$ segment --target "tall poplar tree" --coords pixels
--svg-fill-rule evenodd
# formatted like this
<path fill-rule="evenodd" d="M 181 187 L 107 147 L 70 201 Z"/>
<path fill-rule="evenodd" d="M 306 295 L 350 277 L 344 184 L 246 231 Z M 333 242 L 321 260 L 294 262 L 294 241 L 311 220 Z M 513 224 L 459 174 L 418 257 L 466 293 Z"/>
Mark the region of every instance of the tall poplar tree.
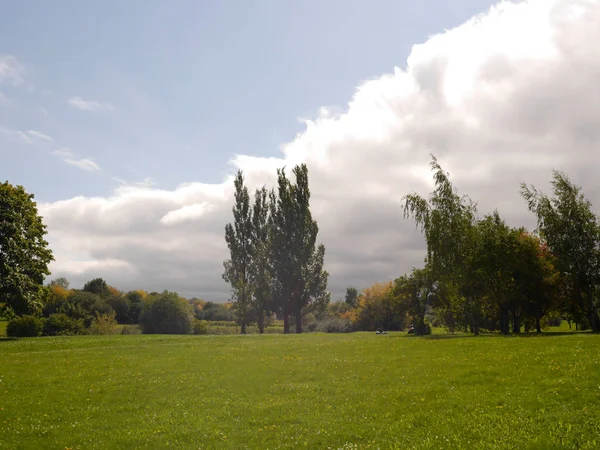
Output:
<path fill-rule="evenodd" d="M 253 291 L 251 280 L 252 248 L 252 213 L 250 207 L 250 199 L 247 187 L 244 184 L 244 179 L 242 171 L 238 171 L 234 181 L 235 191 L 235 203 L 232 209 L 235 222 L 225 225 L 225 237 L 230 253 L 230 258 L 224 261 L 224 268 L 223 279 L 231 284 L 233 305 L 241 326 L 241 333 L 245 334 L 252 301 Z"/>

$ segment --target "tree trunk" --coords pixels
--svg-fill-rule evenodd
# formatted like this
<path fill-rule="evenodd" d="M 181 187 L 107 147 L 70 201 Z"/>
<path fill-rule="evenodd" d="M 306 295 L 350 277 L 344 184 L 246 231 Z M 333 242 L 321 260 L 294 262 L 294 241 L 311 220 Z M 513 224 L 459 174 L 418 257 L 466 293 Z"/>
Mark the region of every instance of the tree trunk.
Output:
<path fill-rule="evenodd" d="M 501 333 L 505 335 L 509 335 L 509 314 L 508 310 L 502 310 L 501 312 L 500 325 Z"/>
<path fill-rule="evenodd" d="M 241 323 L 241 334 L 243 335 L 247 334 L 246 328 L 246 324 L 245 321 Z"/>
<path fill-rule="evenodd" d="M 536 324 L 536 329 L 537 333 L 541 333 L 541 329 L 540 318 L 538 317 L 537 316 L 535 320 Z"/>
<path fill-rule="evenodd" d="M 283 317 L 284 327 L 284 334 L 289 334 L 290 332 L 290 319 L 289 314 L 285 313 L 284 313 Z"/>
<path fill-rule="evenodd" d="M 265 320 L 264 315 L 264 311 L 260 310 L 258 313 L 257 324 L 259 330 L 259 334 L 263 334 L 264 332 L 264 326 Z"/>
<path fill-rule="evenodd" d="M 515 334 L 519 334 L 520 332 L 520 325 L 519 316 L 516 314 L 518 313 L 513 312 L 513 333 Z"/>
<path fill-rule="evenodd" d="M 302 320 L 301 309 L 299 305 L 296 305 L 295 310 L 296 331 L 296 334 L 300 334 L 303 332 L 302 325 Z"/>

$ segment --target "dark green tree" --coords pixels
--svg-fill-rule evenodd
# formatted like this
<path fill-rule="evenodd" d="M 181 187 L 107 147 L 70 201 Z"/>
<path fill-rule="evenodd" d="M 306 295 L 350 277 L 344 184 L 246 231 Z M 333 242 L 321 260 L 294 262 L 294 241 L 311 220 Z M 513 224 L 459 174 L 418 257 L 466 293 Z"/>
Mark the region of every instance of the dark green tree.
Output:
<path fill-rule="evenodd" d="M 521 194 L 526 201 L 530 210 L 536 215 L 539 233 L 547 244 L 550 250 L 556 257 L 556 267 L 565 278 L 566 297 L 572 301 L 572 314 L 576 322 L 583 323 L 587 322 L 594 331 L 600 331 L 600 321 L 597 302 L 600 268 L 600 255 L 599 251 L 600 237 L 598 220 L 592 209 L 590 201 L 585 198 L 580 187 L 572 183 L 564 172 L 553 171 L 552 185 L 553 197 L 537 191 L 535 187 L 521 183 Z"/>
<path fill-rule="evenodd" d="M 394 283 L 393 293 L 399 302 L 403 311 L 405 311 L 414 319 L 414 324 L 415 334 L 420 335 L 429 334 L 431 331 L 430 327 L 425 323 L 425 316 L 429 308 L 433 305 L 435 298 L 435 285 L 428 268 L 420 269 L 414 268 L 409 276 L 405 275 L 395 280 Z"/>
<path fill-rule="evenodd" d="M 271 306 L 271 269 L 270 265 L 271 261 L 270 255 L 271 249 L 269 226 L 269 207 L 268 192 L 264 186 L 263 188 L 255 191 L 255 199 L 252 211 L 252 226 L 250 243 L 252 263 L 250 265 L 249 276 L 252 287 L 253 295 L 253 304 L 257 317 L 257 324 L 259 329 L 259 333 L 263 334 L 265 325 L 265 313 L 269 311 Z"/>
<path fill-rule="evenodd" d="M 47 232 L 38 211 L 33 195 L 26 192 L 22 186 L 14 186 L 6 182 L 0 184 L 0 313 L 8 315 L 16 314 L 41 313 L 42 299 L 45 295 L 43 284 L 45 276 L 49 275 L 48 265 L 54 259 L 52 252 L 48 247 L 48 243 L 44 238 Z"/>
<path fill-rule="evenodd" d="M 327 289 L 328 272 L 324 270 L 324 259 L 325 249 L 323 245 L 316 246 L 318 227 L 316 222 L 312 217 L 310 209 L 310 195 L 307 166 L 303 164 L 294 168 L 295 183 L 290 182 L 283 169 L 278 170 L 278 195 L 271 194 L 271 214 L 270 227 L 272 247 L 271 253 L 273 272 L 272 295 L 284 320 L 284 333 L 289 333 L 290 315 L 294 315 L 296 322 L 296 333 L 302 333 L 302 315 L 323 307 L 329 303 L 330 295 Z"/>
<path fill-rule="evenodd" d="M 230 253 L 230 258 L 224 261 L 224 268 L 223 279 L 231 285 L 232 291 L 232 299 L 238 320 L 241 326 L 241 333 L 245 335 L 249 312 L 252 305 L 253 286 L 250 280 L 252 260 L 252 236 L 253 232 L 252 219 L 252 213 L 250 205 L 250 199 L 247 188 L 244 184 L 243 173 L 239 170 L 234 180 L 235 190 L 235 203 L 232 210 L 235 222 L 225 225 L 225 237 Z"/>
<path fill-rule="evenodd" d="M 345 297 L 345 303 L 351 306 L 351 307 L 355 307 L 357 303 L 358 297 L 358 292 L 356 288 L 352 287 L 347 287 Z"/>
<path fill-rule="evenodd" d="M 100 278 L 96 278 L 89 281 L 83 286 L 83 291 L 95 294 L 101 297 L 105 298 L 111 295 L 108 285 L 104 279 Z"/>

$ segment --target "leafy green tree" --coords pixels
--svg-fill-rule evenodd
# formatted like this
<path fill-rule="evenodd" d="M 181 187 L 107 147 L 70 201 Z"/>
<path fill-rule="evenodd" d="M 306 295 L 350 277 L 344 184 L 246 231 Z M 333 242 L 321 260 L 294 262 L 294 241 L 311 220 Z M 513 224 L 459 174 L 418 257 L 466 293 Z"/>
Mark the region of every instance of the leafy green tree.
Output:
<path fill-rule="evenodd" d="M 223 262 L 224 268 L 223 279 L 231 285 L 233 297 L 233 302 L 237 317 L 241 326 L 241 334 L 246 334 L 246 328 L 248 321 L 248 316 L 252 303 L 253 287 L 250 280 L 252 260 L 252 236 L 253 232 L 252 221 L 252 214 L 250 206 L 250 199 L 247 188 L 244 184 L 243 173 L 239 170 L 234 180 L 235 190 L 235 203 L 233 207 L 234 224 L 228 223 L 225 228 L 225 237 L 230 253 L 230 258 Z"/>
<path fill-rule="evenodd" d="M 105 280 L 101 278 L 96 278 L 89 281 L 83 286 L 83 291 L 92 293 L 100 296 L 105 298 L 112 294 L 111 293 L 109 287 Z"/>
<path fill-rule="evenodd" d="M 271 278 L 270 255 L 271 247 L 269 227 L 269 203 L 267 190 L 263 187 L 261 190 L 257 189 L 255 193 L 255 199 L 252 211 L 252 226 L 250 242 L 252 257 L 252 262 L 250 265 L 249 276 L 253 291 L 254 300 L 253 305 L 256 312 L 257 324 L 260 334 L 264 333 L 265 321 L 265 313 L 269 311 L 271 303 Z"/>
<path fill-rule="evenodd" d="M 415 193 L 409 194 L 403 197 L 404 218 L 412 217 L 425 236 L 427 247 L 426 263 L 433 279 L 440 284 L 438 289 L 440 306 L 445 308 L 449 314 L 452 323 L 458 315 L 462 324 L 469 325 L 474 333 L 478 334 L 481 313 L 476 291 L 470 282 L 473 278 L 470 268 L 469 261 L 473 245 L 474 226 L 476 221 L 476 206 L 468 196 L 459 196 L 450 180 L 448 173 L 443 170 L 433 154 L 430 166 L 434 174 L 435 189 L 427 199 Z"/>
<path fill-rule="evenodd" d="M 539 233 L 547 244 L 550 250 L 556 257 L 556 267 L 565 278 L 565 289 L 568 297 L 572 302 L 572 313 L 577 322 L 587 321 L 594 331 L 600 331 L 600 320 L 597 301 L 600 269 L 600 255 L 599 251 L 600 237 L 598 220 L 592 209 L 590 201 L 585 198 L 580 187 L 572 183 L 564 172 L 553 171 L 552 185 L 553 197 L 536 190 L 535 186 L 528 186 L 524 183 L 521 184 L 521 195 L 527 202 L 529 209 L 536 215 Z"/>
<path fill-rule="evenodd" d="M 345 297 L 345 303 L 352 307 L 355 307 L 357 303 L 358 297 L 358 292 L 356 288 L 352 287 L 347 287 Z"/>
<path fill-rule="evenodd" d="M 14 186 L 6 182 L 0 184 L 0 314 L 10 315 L 15 314 L 40 313 L 42 305 L 41 300 L 46 294 L 43 284 L 44 279 L 49 273 L 48 265 L 54 259 L 52 252 L 48 247 L 48 243 L 44 238 L 47 232 L 38 211 L 33 195 L 26 192 L 22 186 Z"/>
<path fill-rule="evenodd" d="M 318 227 L 310 212 L 310 196 L 307 165 L 303 164 L 292 169 L 296 180 L 294 184 L 287 178 L 283 169 L 278 170 L 278 195 L 272 194 L 270 203 L 271 211 L 270 215 L 271 251 L 273 273 L 272 296 L 284 320 L 284 333 L 290 333 L 290 315 L 294 315 L 296 322 L 296 333 L 302 333 L 302 316 L 329 303 L 330 295 L 327 289 L 328 272 L 323 269 L 325 249 L 323 245 L 316 246 Z"/>
<path fill-rule="evenodd" d="M 148 334 L 191 334 L 193 331 L 193 316 L 191 306 L 187 301 L 181 299 L 177 293 L 165 291 L 157 297 L 151 299 L 149 303 L 145 306 L 140 318 L 140 323 L 143 333 Z"/>

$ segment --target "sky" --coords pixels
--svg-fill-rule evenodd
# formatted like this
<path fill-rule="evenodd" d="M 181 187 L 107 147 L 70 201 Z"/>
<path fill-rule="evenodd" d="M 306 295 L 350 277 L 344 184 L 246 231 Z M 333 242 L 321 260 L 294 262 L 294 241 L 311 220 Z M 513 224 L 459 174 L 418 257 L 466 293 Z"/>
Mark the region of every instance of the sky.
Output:
<path fill-rule="evenodd" d="M 35 196 L 55 255 L 51 277 L 66 276 L 74 288 L 97 276 L 121 289 L 174 290 L 183 295 L 225 302 L 231 293 L 222 278 L 222 261 L 227 257 L 223 226 L 232 219 L 233 175 L 242 168 L 250 189 L 274 183 L 276 168 L 308 163 L 313 213 L 318 222 L 334 299 L 341 298 L 347 286 L 363 287 L 394 278 L 423 264 L 425 241 L 412 222 L 402 217 L 402 196 L 413 191 L 426 196 L 431 190 L 430 152 L 436 155 L 461 193 L 469 194 L 483 215 L 497 209 L 510 225 L 535 228 L 535 221 L 518 192 L 521 181 L 547 190 L 553 169 L 564 169 L 592 200 L 600 200 L 596 163 L 600 133 L 600 55 L 593 49 L 600 40 L 600 3 L 596 0 L 536 0 L 498 3 L 482 0 L 429 0 L 417 2 L 339 0 L 290 2 L 259 0 L 244 2 L 131 0 L 95 2 L 27 0 L 4 5 L 0 21 L 0 179 L 22 185 Z"/>

